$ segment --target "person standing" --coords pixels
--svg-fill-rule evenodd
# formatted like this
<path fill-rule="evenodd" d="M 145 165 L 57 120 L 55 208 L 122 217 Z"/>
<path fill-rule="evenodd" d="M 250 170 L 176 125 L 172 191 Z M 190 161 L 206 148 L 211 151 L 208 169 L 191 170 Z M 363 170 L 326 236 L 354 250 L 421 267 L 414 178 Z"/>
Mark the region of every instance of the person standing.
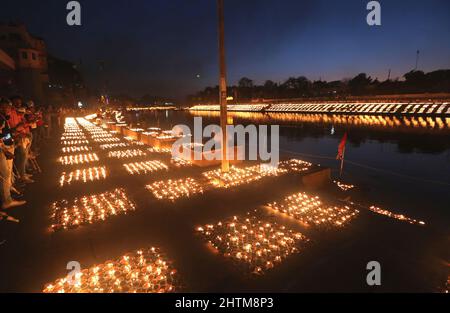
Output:
<path fill-rule="evenodd" d="M 22 106 L 22 99 L 19 97 L 13 97 L 12 99 L 13 107 L 10 114 L 9 124 L 12 130 L 13 136 L 15 143 L 15 147 L 14 164 L 16 165 L 19 177 L 19 181 L 23 183 L 33 183 L 35 182 L 31 179 L 31 175 L 26 174 L 26 169 L 28 154 L 27 156 L 29 145 L 31 143 L 29 135 L 29 126 L 24 117 L 25 110 Z"/>
<path fill-rule="evenodd" d="M 34 102 L 30 100 L 30 101 L 27 102 L 27 106 L 26 110 L 25 117 L 26 120 L 29 125 L 29 135 L 31 143 L 29 153 L 33 152 L 37 152 L 37 139 L 38 135 L 37 124 L 37 116 L 35 108 Z"/>
<path fill-rule="evenodd" d="M 36 111 L 36 116 L 37 136 L 37 141 L 36 145 L 38 146 L 41 144 L 45 137 L 45 132 L 44 121 L 43 112 L 42 108 L 38 108 Z"/>
<path fill-rule="evenodd" d="M 47 139 L 50 138 L 52 129 L 51 130 L 52 125 L 51 124 L 52 106 L 50 105 L 46 110 L 44 116 L 44 126 L 46 130 L 46 134 L 45 138 Z"/>
<path fill-rule="evenodd" d="M 1 135 L 0 144 L 0 182 L 1 186 L 0 191 L 1 209 L 8 209 L 26 204 L 26 201 L 16 201 L 11 196 L 12 179 L 14 151 L 14 142 L 8 120 L 11 109 L 11 103 L 6 99 L 0 99 L 0 137 Z"/>

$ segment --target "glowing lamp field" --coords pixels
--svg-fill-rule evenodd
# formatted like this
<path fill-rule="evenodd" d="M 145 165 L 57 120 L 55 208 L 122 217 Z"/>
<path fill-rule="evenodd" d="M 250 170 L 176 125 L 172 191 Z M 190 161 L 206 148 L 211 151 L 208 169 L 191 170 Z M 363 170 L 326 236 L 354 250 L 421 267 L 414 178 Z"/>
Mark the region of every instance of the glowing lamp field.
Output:
<path fill-rule="evenodd" d="M 124 214 L 130 211 L 134 211 L 135 207 L 134 202 L 130 201 L 124 189 L 116 189 L 113 191 L 95 195 L 86 196 L 69 201 L 65 200 L 54 202 L 51 206 L 53 224 L 52 225 L 52 229 L 56 231 L 59 230 L 75 228 L 87 224 L 92 224 L 101 221 L 103 221 L 112 216 Z"/>
<path fill-rule="evenodd" d="M 97 134 L 91 134 L 91 138 L 95 140 L 98 139 L 111 138 L 115 138 L 112 134 L 106 133 L 99 133 Z"/>
<path fill-rule="evenodd" d="M 87 146 L 71 146 L 67 147 L 63 147 L 62 149 L 62 153 L 70 153 L 83 152 L 87 152 L 91 151 L 91 147 Z"/>
<path fill-rule="evenodd" d="M 408 217 L 401 214 L 397 214 L 384 209 L 379 208 L 374 206 L 371 206 L 369 209 L 373 212 L 382 215 L 387 216 L 387 217 L 395 219 L 406 222 L 410 224 L 425 225 L 425 222 L 413 219 Z"/>
<path fill-rule="evenodd" d="M 290 171 L 297 172 L 301 172 L 309 170 L 313 165 L 312 163 L 297 159 L 290 159 L 292 160 L 283 161 L 279 163 L 280 168 L 286 169 Z"/>
<path fill-rule="evenodd" d="M 207 225 L 197 228 L 197 231 L 203 238 L 216 252 L 237 262 L 245 266 L 247 271 L 256 274 L 262 274 L 279 264 L 290 255 L 299 252 L 301 248 L 301 244 L 305 244 L 308 240 L 302 233 L 295 232 L 275 223 L 270 223 L 248 214 L 245 218 L 235 217 L 228 220 L 219 222 L 214 225 Z"/>
<path fill-rule="evenodd" d="M 108 153 L 108 157 L 111 158 L 122 159 L 138 157 L 147 155 L 146 152 L 143 151 L 138 149 L 131 149 L 127 150 L 123 150 L 111 151 Z"/>
<path fill-rule="evenodd" d="M 258 165 L 244 168 L 239 168 L 234 166 L 230 167 L 230 172 L 224 173 L 219 169 L 203 173 L 204 177 L 215 187 L 222 188 L 229 188 L 256 181 L 266 176 L 276 176 L 279 174 L 284 173 L 287 171 L 280 168 L 276 168 L 264 165 Z"/>
<path fill-rule="evenodd" d="M 97 143 L 109 143 L 120 142 L 120 139 L 115 137 L 107 137 L 103 138 L 98 138 L 92 139 Z"/>
<path fill-rule="evenodd" d="M 168 166 L 162 162 L 156 160 L 154 161 L 138 162 L 125 164 L 123 165 L 128 173 L 132 175 L 137 175 L 151 173 L 159 171 L 168 170 Z"/>
<path fill-rule="evenodd" d="M 60 157 L 60 160 L 59 160 L 62 165 L 77 165 L 82 164 L 95 162 L 99 161 L 98 155 L 94 153 L 90 153 L 88 154 L 68 155 Z"/>
<path fill-rule="evenodd" d="M 80 169 L 67 173 L 63 172 L 60 179 L 60 186 L 62 187 L 66 185 L 70 185 L 74 182 L 80 182 L 85 183 L 100 180 L 106 179 L 107 174 L 106 167 L 94 167 L 90 168 Z"/>
<path fill-rule="evenodd" d="M 203 193 L 203 188 L 200 183 L 196 180 L 192 178 L 187 178 L 185 179 L 160 181 L 146 186 L 146 189 L 150 191 L 157 199 L 162 200 L 169 200 L 173 201 L 179 198 L 185 197 L 189 197 L 193 195 Z"/>
<path fill-rule="evenodd" d="M 106 261 L 105 263 L 83 270 L 71 277 L 67 277 L 59 279 L 52 283 L 45 286 L 43 290 L 44 293 L 166 293 L 175 292 L 179 286 L 177 271 L 173 267 L 170 261 L 156 248 L 138 250 L 138 251 L 126 254 L 120 258 L 113 261 Z"/>
<path fill-rule="evenodd" d="M 191 166 L 193 165 L 191 161 L 186 160 L 179 158 L 172 158 L 170 162 L 171 162 L 171 164 L 178 168 Z"/>
<path fill-rule="evenodd" d="M 267 205 L 269 209 L 276 211 L 291 217 L 308 226 L 333 227 L 340 227 L 345 225 L 355 218 L 359 212 L 347 206 L 340 207 L 336 206 L 330 206 L 322 203 L 319 197 L 308 196 L 308 194 L 300 192 L 301 193 L 294 194 L 286 198 L 280 202 L 274 202 Z"/>
<path fill-rule="evenodd" d="M 343 191 L 346 191 L 351 190 L 355 188 L 355 186 L 350 184 L 346 184 L 339 181 L 334 181 L 334 182 L 338 187 L 340 189 Z"/>
<path fill-rule="evenodd" d="M 105 150 L 115 149 L 120 148 L 124 148 L 129 147 L 129 144 L 127 143 L 113 143 L 111 144 L 106 144 L 100 145 L 100 149 Z"/>
<path fill-rule="evenodd" d="M 72 134 L 64 134 L 61 138 L 61 140 L 85 140 L 87 139 L 85 135 L 83 134 L 74 133 Z"/>
<path fill-rule="evenodd" d="M 84 140 L 63 140 L 62 139 L 61 144 L 65 146 L 69 146 L 86 145 L 90 143 L 88 142 L 90 141 L 82 139 Z"/>
<path fill-rule="evenodd" d="M 146 150 L 150 152 L 151 153 L 170 153 L 173 151 L 169 148 L 152 147 L 151 147 Z"/>

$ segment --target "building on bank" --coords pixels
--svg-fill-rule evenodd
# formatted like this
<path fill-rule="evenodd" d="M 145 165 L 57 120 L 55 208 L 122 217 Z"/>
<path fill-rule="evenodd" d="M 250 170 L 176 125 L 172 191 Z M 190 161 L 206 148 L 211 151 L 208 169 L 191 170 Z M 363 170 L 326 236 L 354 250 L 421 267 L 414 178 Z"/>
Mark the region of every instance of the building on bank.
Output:
<path fill-rule="evenodd" d="M 76 106 L 80 101 L 84 101 L 87 96 L 87 91 L 77 65 L 71 62 L 63 60 L 49 54 L 44 40 L 29 33 L 25 25 L 21 23 L 9 22 L 11 23 L 0 23 L 0 95 L 4 96 L 21 95 L 25 100 L 30 99 L 39 104 L 48 105 L 55 105 Z"/>
<path fill-rule="evenodd" d="M 25 25 L 20 23 L 0 23 L 0 49 L 10 57 L 14 62 L 14 71 L 7 80 L 9 83 L 8 92 L 16 92 L 27 98 L 29 98 L 41 103 L 45 101 L 45 92 L 49 79 L 48 73 L 47 52 L 45 41 L 41 38 L 31 35 L 27 30 Z"/>

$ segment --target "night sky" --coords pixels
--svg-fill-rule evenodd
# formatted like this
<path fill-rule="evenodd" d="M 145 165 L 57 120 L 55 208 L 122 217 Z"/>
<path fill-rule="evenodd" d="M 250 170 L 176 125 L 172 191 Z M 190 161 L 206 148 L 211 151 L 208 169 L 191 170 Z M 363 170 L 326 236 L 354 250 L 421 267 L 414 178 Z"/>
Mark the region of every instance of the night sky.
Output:
<path fill-rule="evenodd" d="M 259 84 L 270 78 L 278 83 L 291 76 L 306 76 L 312 80 L 322 79 L 331 80 L 352 77 L 363 71 L 382 80 L 387 79 L 388 69 L 392 68 L 392 77 L 399 77 L 414 67 L 417 49 L 421 51 L 420 69 L 426 71 L 450 67 L 450 0 L 380 0 L 382 7 L 382 27 L 369 27 L 366 23 L 366 0 L 225 0 L 225 11 L 227 59 L 229 84 L 236 84 L 240 77 L 247 76 Z M 174 97 L 181 99 L 186 95 L 210 85 L 216 85 L 218 73 L 217 57 L 216 0 L 81 0 L 82 9 L 82 27 L 69 27 L 66 23 L 66 0 L 2 0 L 0 15 L 2 21 L 18 20 L 27 24 L 29 31 L 45 39 L 51 54 L 76 62 L 82 61 L 82 71 L 89 85 L 96 88 L 102 81 L 97 61 L 105 60 L 109 88 L 114 94 L 125 93 L 135 96 L 146 94 Z"/>

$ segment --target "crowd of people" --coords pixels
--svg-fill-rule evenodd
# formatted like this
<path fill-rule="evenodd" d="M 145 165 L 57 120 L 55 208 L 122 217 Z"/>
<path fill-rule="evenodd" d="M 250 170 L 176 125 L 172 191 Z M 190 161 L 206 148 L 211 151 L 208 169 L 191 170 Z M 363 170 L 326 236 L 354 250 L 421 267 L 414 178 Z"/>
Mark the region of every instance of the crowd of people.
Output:
<path fill-rule="evenodd" d="M 5 212 L 13 208 L 25 205 L 26 201 L 22 199 L 25 190 L 27 185 L 34 183 L 33 174 L 40 172 L 40 168 L 36 158 L 39 154 L 39 149 L 43 142 L 50 137 L 53 128 L 58 127 L 62 122 L 62 115 L 60 111 L 54 110 L 50 107 L 46 108 L 38 107 L 31 101 L 24 102 L 20 96 L 15 96 L 10 99 L 6 98 L 0 98 L 0 185 L 0 199 L 1 203 L 0 210 Z"/>

